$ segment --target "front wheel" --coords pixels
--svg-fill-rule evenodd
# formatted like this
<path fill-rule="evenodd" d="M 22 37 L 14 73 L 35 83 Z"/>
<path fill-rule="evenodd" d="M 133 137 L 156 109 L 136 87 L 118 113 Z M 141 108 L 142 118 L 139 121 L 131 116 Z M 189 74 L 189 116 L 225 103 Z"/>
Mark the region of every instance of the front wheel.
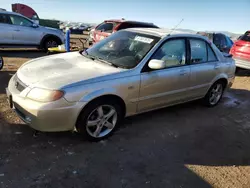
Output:
<path fill-rule="evenodd" d="M 223 96 L 224 88 L 225 87 L 223 82 L 221 81 L 217 81 L 219 82 L 214 83 L 211 87 L 206 95 L 203 100 L 204 100 L 205 105 L 209 106 L 210 107 L 216 106 L 218 104 L 222 97 Z"/>
<path fill-rule="evenodd" d="M 105 101 L 99 100 L 91 103 L 86 107 L 80 115 L 77 122 L 76 127 L 77 131 L 80 132 L 83 136 L 89 140 L 94 141 L 98 141 L 107 137 L 111 135 L 117 127 L 122 117 L 122 111 L 119 105 L 114 102 L 110 101 Z"/>
<path fill-rule="evenodd" d="M 44 50 L 47 51 L 48 51 L 49 48 L 58 47 L 59 44 L 60 46 L 60 43 L 58 42 L 59 41 L 53 38 L 47 38 L 49 39 L 45 40 L 44 45 Z"/>

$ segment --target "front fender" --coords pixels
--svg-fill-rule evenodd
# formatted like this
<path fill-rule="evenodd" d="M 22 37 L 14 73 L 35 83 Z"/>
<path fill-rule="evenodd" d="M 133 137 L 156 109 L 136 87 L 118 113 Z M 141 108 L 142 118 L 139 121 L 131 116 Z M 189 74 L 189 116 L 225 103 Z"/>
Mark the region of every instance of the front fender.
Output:
<path fill-rule="evenodd" d="M 80 102 L 88 102 L 96 98 L 106 95 L 115 95 L 121 98 L 123 97 L 119 96 L 118 91 L 114 88 L 101 88 L 103 89 L 96 90 L 85 95 L 80 99 Z"/>

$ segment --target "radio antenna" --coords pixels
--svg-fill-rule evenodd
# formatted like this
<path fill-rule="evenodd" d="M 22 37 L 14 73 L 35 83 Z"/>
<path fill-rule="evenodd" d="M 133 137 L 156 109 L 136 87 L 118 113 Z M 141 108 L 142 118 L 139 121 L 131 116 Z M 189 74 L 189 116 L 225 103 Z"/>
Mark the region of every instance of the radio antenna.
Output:
<path fill-rule="evenodd" d="M 174 31 L 175 31 L 178 26 L 184 21 L 183 17 L 178 24 L 174 27 L 168 35 L 169 35 Z"/>

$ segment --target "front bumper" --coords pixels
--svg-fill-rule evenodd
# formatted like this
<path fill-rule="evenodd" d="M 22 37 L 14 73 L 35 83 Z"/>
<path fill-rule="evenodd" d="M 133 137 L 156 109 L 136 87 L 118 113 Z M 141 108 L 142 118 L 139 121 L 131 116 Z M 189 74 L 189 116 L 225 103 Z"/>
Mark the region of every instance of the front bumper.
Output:
<path fill-rule="evenodd" d="M 250 71 L 250 61 L 249 61 L 242 59 L 234 58 L 236 66 L 237 67 L 245 69 L 249 69 Z"/>
<path fill-rule="evenodd" d="M 59 100 L 47 103 L 43 103 L 35 101 L 29 99 L 24 96 L 27 88 L 21 92 L 16 89 L 13 77 L 12 77 L 9 83 L 7 90 L 8 96 L 13 104 L 13 108 L 17 114 L 23 121 L 36 130 L 47 132 L 52 132 L 65 131 L 74 130 L 75 124 L 78 116 L 81 110 L 85 104 L 83 102 L 71 103 L 67 102 L 63 97 Z"/>

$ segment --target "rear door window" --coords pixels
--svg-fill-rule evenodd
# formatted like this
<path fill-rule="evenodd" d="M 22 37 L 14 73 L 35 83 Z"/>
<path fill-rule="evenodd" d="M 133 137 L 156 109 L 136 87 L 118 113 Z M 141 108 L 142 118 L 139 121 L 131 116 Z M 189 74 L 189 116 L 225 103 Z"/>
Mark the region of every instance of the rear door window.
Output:
<path fill-rule="evenodd" d="M 11 22 L 9 16 L 5 14 L 0 14 L 0 23 L 7 24 L 11 24 Z"/>
<path fill-rule="evenodd" d="M 101 24 L 96 28 L 96 30 L 104 32 L 111 33 L 113 32 L 113 28 L 118 24 L 110 22 L 109 22 L 105 22 Z"/>
<path fill-rule="evenodd" d="M 210 45 L 208 45 L 208 43 L 202 40 L 198 39 L 190 39 L 191 58 L 191 64 L 202 63 L 208 62 L 212 62 L 217 61 L 217 58 L 215 54 Z"/>
<path fill-rule="evenodd" d="M 245 41 L 250 42 L 250 32 L 246 32 L 243 36 L 241 36 L 240 40 L 241 40 Z"/>
<path fill-rule="evenodd" d="M 190 39 L 191 56 L 191 64 L 206 62 L 208 61 L 207 53 L 206 42 L 202 40 L 196 39 Z"/>

